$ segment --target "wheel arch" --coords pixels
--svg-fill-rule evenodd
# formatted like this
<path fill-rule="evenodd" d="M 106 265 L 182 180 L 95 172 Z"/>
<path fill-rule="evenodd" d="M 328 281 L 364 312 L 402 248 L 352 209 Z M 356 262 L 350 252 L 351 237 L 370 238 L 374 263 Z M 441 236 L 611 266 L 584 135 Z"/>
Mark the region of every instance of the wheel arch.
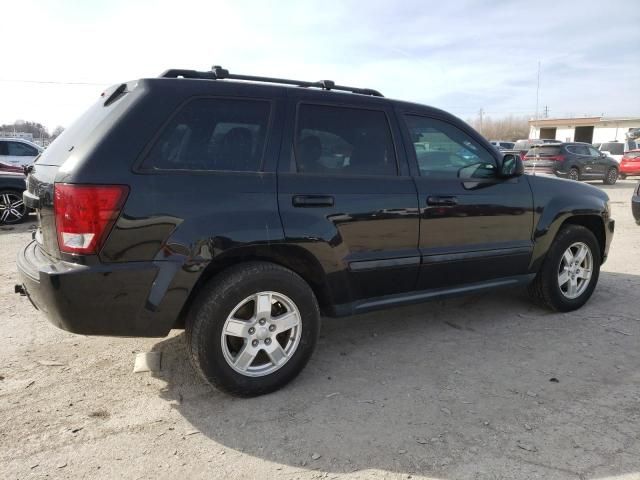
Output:
<path fill-rule="evenodd" d="M 185 317 L 194 300 L 205 285 L 213 278 L 229 268 L 239 264 L 260 261 L 273 263 L 289 269 L 299 275 L 310 287 L 315 295 L 322 312 L 331 314 L 333 303 L 326 277 L 326 273 L 316 258 L 306 250 L 294 245 L 271 245 L 267 247 L 261 246 L 246 246 L 230 250 L 209 262 L 196 281 L 187 298 L 173 328 L 180 328 L 184 326 Z"/>

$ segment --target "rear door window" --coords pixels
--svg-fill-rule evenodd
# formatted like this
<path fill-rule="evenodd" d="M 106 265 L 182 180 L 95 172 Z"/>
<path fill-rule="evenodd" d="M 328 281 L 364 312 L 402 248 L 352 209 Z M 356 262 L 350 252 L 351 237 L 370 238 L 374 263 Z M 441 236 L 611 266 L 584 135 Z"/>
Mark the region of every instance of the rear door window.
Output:
<path fill-rule="evenodd" d="M 162 170 L 246 171 L 261 171 L 271 107 L 270 101 L 262 100 L 205 98 L 193 100 L 185 105 L 169 122 L 148 154 L 143 164 L 143 169 Z"/>
<path fill-rule="evenodd" d="M 295 152 L 296 168 L 298 173 L 305 173 L 339 175 L 397 175 L 397 164 L 394 146 L 386 115 L 383 111 L 309 104 L 300 104 L 298 112 L 295 141 Z"/>
<path fill-rule="evenodd" d="M 13 156 L 37 156 L 38 152 L 35 148 L 20 142 L 7 142 L 8 146 L 8 155 Z"/>

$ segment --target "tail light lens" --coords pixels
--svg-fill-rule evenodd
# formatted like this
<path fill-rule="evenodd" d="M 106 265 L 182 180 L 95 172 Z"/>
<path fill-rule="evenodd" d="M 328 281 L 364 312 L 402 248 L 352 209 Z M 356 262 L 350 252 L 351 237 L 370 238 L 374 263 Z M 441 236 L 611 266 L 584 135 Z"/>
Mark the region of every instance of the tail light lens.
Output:
<path fill-rule="evenodd" d="M 92 254 L 97 253 L 116 220 L 125 201 L 129 190 L 127 186 L 117 185 L 80 185 L 56 183 L 54 187 L 54 207 L 56 226 L 59 248 L 61 252 L 80 254 Z"/>
<path fill-rule="evenodd" d="M 549 160 L 561 162 L 565 160 L 565 157 L 562 155 L 557 155 L 553 156 L 545 157 L 546 160 Z"/>

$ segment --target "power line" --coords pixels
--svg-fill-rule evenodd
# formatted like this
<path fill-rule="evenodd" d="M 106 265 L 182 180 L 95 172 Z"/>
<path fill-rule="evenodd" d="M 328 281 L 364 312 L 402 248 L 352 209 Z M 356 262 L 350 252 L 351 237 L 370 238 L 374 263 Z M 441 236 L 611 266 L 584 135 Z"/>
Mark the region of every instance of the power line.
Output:
<path fill-rule="evenodd" d="M 59 81 L 37 80 L 11 79 L 0 79 L 0 82 L 13 83 L 43 84 L 66 85 L 96 86 L 107 86 L 111 83 L 104 83 L 82 82 L 69 82 Z"/>

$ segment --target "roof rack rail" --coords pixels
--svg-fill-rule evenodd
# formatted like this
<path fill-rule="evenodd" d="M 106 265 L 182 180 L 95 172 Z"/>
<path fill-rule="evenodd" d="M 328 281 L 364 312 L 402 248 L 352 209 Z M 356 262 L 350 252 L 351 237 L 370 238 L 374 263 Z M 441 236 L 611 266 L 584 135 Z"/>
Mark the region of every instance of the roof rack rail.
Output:
<path fill-rule="evenodd" d="M 337 85 L 331 80 L 321 80 L 316 82 L 312 82 L 270 77 L 266 77 L 237 74 L 232 74 L 227 70 L 219 66 L 213 66 L 211 71 L 201 72 L 201 71 L 181 69 L 171 69 L 162 73 L 160 77 L 169 78 L 207 79 L 212 80 L 224 79 L 241 80 L 290 85 L 305 87 L 318 88 L 329 91 L 334 90 L 345 91 L 358 94 L 382 97 L 384 97 L 378 90 Z"/>

